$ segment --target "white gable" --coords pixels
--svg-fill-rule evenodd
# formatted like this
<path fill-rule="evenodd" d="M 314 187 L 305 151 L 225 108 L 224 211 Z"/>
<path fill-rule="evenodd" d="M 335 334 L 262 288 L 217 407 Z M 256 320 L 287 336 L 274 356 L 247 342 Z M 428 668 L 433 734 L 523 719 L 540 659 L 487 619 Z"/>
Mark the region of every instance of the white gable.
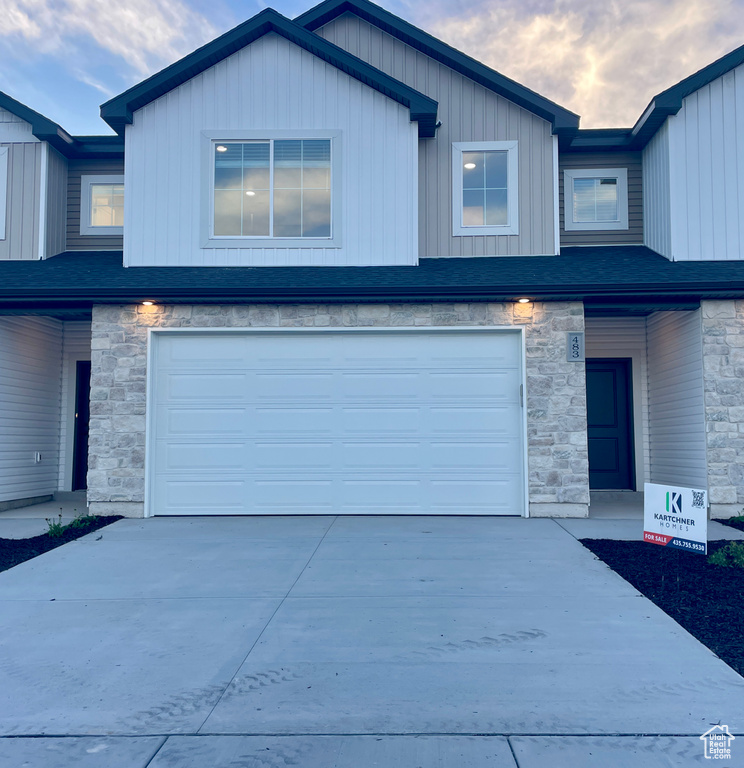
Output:
<path fill-rule="evenodd" d="M 126 133 L 125 265 L 212 266 L 416 264 L 417 258 L 418 129 L 407 108 L 272 32 L 137 111 Z M 337 248 L 309 242 L 307 247 L 281 247 L 281 241 L 252 248 L 249 240 L 237 247 L 218 247 L 203 237 L 204 220 L 210 221 L 203 191 L 208 188 L 211 168 L 210 139 L 271 138 L 281 137 L 281 132 L 308 139 L 324 131 L 334 134 L 333 174 L 341 185 L 332 189 L 340 204 Z"/>

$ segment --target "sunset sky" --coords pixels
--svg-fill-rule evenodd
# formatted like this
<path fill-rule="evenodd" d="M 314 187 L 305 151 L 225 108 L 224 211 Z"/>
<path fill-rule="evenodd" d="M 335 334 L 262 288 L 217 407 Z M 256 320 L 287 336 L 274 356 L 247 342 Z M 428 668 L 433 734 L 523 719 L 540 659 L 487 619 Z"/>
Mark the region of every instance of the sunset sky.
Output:
<path fill-rule="evenodd" d="M 499 0 L 392 0 L 381 3 L 385 8 L 583 117 L 582 128 L 632 126 L 653 95 L 744 43 L 744 0 Z M 89 0 L 0 0 L 0 89 L 57 122 L 75 135 L 111 132 L 99 116 L 98 105 L 267 7 L 266 3 L 231 0 L 124 0 L 120 4 Z M 276 0 L 270 6 L 291 19 L 314 5 L 300 0 Z"/>

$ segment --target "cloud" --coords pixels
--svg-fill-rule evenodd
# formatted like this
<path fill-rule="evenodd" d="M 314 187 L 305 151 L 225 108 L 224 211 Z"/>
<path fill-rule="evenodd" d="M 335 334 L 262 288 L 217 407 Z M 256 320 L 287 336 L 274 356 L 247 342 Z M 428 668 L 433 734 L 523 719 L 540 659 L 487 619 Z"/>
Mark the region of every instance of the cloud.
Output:
<path fill-rule="evenodd" d="M 109 54 L 120 57 L 132 75 L 140 78 L 180 58 L 216 35 L 216 30 L 206 18 L 181 0 L 126 0 L 120 3 L 109 3 L 98 0 L 24 0 L 22 7 L 16 0 L 0 0 L 0 38 L 19 55 L 29 56 L 33 52 L 55 56 L 70 63 L 91 58 L 79 55 L 92 42 Z M 108 90 L 107 86 L 92 78 L 99 90 Z"/>
<path fill-rule="evenodd" d="M 744 43 L 744 4 L 739 0 L 613 0 L 605 3 L 594 0 L 522 0 L 479 1 L 466 3 L 435 0 L 425 6 L 409 0 L 406 16 L 434 35 L 519 82 L 582 116 L 582 127 L 620 127 L 632 125 L 654 95 Z"/>

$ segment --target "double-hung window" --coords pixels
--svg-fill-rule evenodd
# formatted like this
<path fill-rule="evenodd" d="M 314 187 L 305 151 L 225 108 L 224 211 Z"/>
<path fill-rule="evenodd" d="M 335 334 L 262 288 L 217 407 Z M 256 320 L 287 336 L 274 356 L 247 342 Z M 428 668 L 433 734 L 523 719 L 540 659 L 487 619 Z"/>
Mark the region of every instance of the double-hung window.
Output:
<path fill-rule="evenodd" d="M 612 168 L 610 169 L 564 169 L 564 230 L 569 231 L 592 230 L 619 230 L 628 229 L 628 205 L 627 168 Z"/>
<path fill-rule="evenodd" d="M 210 239 L 246 240 L 244 247 L 250 247 L 251 239 L 293 241 L 329 240 L 332 236 L 332 141 L 328 138 L 270 138 L 239 140 L 211 140 L 211 208 Z"/>
<path fill-rule="evenodd" d="M 83 175 L 81 178 L 80 235 L 121 235 L 123 231 L 124 203 L 124 175 Z"/>
<path fill-rule="evenodd" d="M 503 235 L 518 234 L 518 149 L 516 141 L 496 141 L 492 142 L 462 142 L 453 144 L 452 157 L 453 191 L 453 236 L 473 235 Z"/>

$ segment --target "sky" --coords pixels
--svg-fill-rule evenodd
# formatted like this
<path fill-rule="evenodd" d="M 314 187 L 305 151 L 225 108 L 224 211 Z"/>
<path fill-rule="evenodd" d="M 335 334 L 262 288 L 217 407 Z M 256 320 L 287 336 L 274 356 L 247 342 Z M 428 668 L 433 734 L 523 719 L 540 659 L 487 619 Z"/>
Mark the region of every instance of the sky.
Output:
<path fill-rule="evenodd" d="M 581 128 L 631 127 L 653 96 L 744 43 L 744 0 L 425 0 L 382 0 L 386 9 L 581 116 Z M 0 89 L 63 126 L 72 134 L 103 134 L 111 131 L 99 116 L 99 105 L 245 20 L 268 5 L 257 0 L 54 0 L 0 0 Z M 307 0 L 274 0 L 270 6 L 292 19 L 315 4 Z"/>

